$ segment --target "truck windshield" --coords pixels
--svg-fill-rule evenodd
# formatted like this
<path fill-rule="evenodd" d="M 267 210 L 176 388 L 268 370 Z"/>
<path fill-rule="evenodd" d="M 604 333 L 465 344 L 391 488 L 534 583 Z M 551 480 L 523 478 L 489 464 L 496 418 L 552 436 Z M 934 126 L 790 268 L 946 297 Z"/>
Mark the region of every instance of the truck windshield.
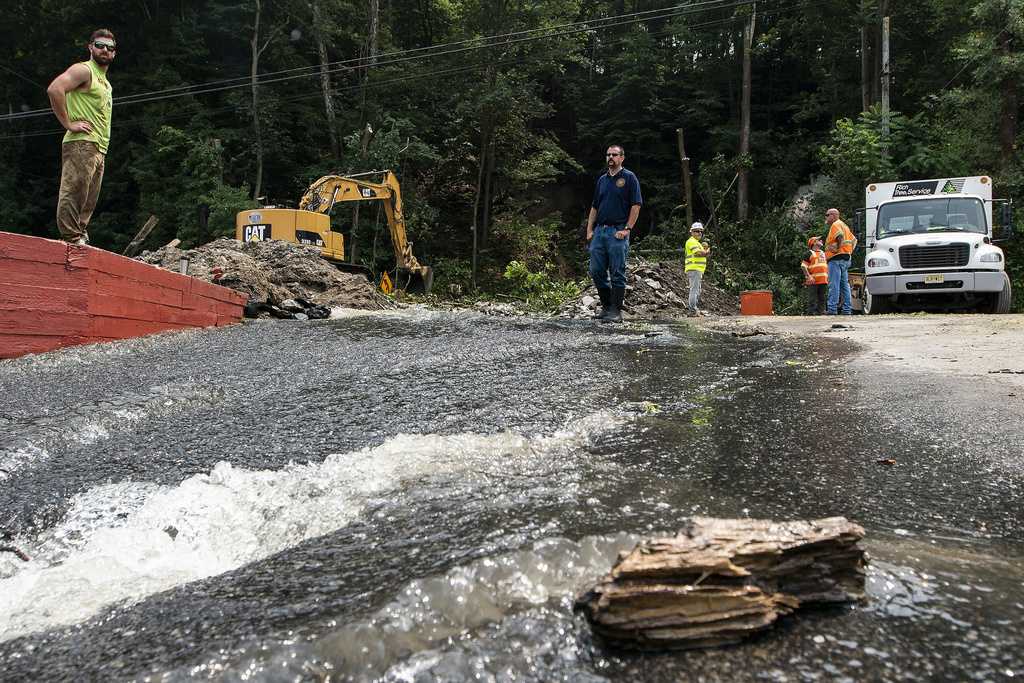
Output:
<path fill-rule="evenodd" d="M 964 198 L 960 197 L 894 202 L 883 205 L 879 210 L 877 228 L 877 239 L 900 234 L 944 232 L 962 232 L 987 233 L 987 228 L 983 203 L 975 198 Z"/>

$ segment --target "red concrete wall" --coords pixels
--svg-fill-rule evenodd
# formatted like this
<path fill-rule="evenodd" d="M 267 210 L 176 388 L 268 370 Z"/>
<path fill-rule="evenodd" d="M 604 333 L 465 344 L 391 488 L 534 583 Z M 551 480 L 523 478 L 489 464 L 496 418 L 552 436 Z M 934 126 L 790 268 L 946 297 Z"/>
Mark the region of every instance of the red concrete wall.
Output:
<path fill-rule="evenodd" d="M 0 358 L 8 358 L 72 345 L 129 338 L 169 330 L 228 325 L 241 320 L 246 296 L 235 291 L 91 247 L 70 245 L 64 242 L 0 232 Z"/>

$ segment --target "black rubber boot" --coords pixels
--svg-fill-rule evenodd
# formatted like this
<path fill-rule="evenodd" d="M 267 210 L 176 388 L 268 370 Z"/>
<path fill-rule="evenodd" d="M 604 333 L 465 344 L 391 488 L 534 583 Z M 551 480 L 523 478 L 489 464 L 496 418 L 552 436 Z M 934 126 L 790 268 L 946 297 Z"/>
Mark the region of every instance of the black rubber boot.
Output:
<path fill-rule="evenodd" d="M 611 298 L 612 294 L 610 288 L 598 288 L 597 290 L 601 304 L 601 310 L 592 316 L 593 319 L 603 319 L 604 314 L 607 312 L 611 304 Z"/>
<path fill-rule="evenodd" d="M 622 322 L 621 309 L 625 292 L 625 288 L 612 287 L 611 292 L 611 303 L 606 313 L 601 319 L 604 322 L 613 322 L 617 323 Z"/>

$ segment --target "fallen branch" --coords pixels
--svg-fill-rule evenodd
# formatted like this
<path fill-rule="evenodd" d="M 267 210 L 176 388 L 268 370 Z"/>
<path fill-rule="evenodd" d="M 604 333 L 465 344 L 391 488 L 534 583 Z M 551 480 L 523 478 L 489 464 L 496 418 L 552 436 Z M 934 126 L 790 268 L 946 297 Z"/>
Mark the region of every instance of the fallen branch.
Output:
<path fill-rule="evenodd" d="M 142 244 L 159 221 L 155 215 L 151 215 L 125 249 L 121 255 L 133 257 Z"/>

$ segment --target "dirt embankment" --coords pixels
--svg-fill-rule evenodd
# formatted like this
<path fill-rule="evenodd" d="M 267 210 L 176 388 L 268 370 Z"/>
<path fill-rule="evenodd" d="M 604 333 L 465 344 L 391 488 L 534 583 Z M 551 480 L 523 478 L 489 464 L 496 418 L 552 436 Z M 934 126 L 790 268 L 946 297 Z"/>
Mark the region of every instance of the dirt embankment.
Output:
<path fill-rule="evenodd" d="M 178 272 L 182 255 L 189 257 L 188 274 L 197 278 L 225 286 L 248 295 L 252 303 L 295 311 L 317 307 L 342 307 L 369 310 L 396 309 L 396 303 L 376 290 L 375 285 L 360 275 L 342 272 L 321 257 L 319 247 L 274 240 L 244 243 L 233 239 L 223 238 L 194 249 L 184 250 L 169 246 L 138 256 L 139 260 Z M 288 302 L 300 302 L 296 306 Z"/>
<path fill-rule="evenodd" d="M 847 339 L 863 348 L 850 362 L 867 371 L 888 367 L 897 370 L 979 378 L 983 377 L 1018 387 L 1024 387 L 1024 357 L 1018 351 L 1024 347 L 1024 315 L 936 314 L 902 314 L 881 316 L 751 317 L 701 321 L 701 326 L 708 329 L 745 335 L 758 331 L 781 336 L 816 336 Z"/>
<path fill-rule="evenodd" d="M 188 275 L 228 287 L 248 295 L 250 303 L 247 314 L 263 317 L 286 317 L 305 312 L 310 317 L 327 317 L 328 309 L 338 307 L 367 310 L 397 309 L 402 305 L 382 294 L 364 276 L 341 271 L 322 258 L 317 247 L 274 240 L 244 243 L 233 239 L 224 238 L 190 250 L 182 250 L 170 245 L 155 251 L 144 252 L 138 259 L 177 272 L 183 256 L 188 258 Z M 678 261 L 655 263 L 638 258 L 630 260 L 627 269 L 627 291 L 624 304 L 624 318 L 638 319 L 683 317 L 686 313 L 689 289 L 682 263 Z M 702 287 L 700 310 L 718 316 L 736 316 L 739 311 L 739 298 L 705 281 Z M 576 318 L 591 317 L 599 306 L 597 291 L 591 282 L 579 297 L 566 303 L 557 314 L 562 317 Z M 478 302 L 472 309 L 490 315 L 513 316 L 530 314 L 526 308 L 516 303 Z"/>
<path fill-rule="evenodd" d="M 679 317 L 686 315 L 689 292 L 688 282 L 682 261 L 653 263 L 640 258 L 630 260 L 627 267 L 627 288 L 624 304 L 624 318 Z M 702 283 L 700 305 L 702 311 L 720 316 L 734 316 L 739 314 L 739 297 L 719 288 L 706 280 Z M 599 306 L 598 292 L 591 282 L 578 299 L 567 303 L 559 312 L 560 316 L 573 318 L 590 317 Z"/>

